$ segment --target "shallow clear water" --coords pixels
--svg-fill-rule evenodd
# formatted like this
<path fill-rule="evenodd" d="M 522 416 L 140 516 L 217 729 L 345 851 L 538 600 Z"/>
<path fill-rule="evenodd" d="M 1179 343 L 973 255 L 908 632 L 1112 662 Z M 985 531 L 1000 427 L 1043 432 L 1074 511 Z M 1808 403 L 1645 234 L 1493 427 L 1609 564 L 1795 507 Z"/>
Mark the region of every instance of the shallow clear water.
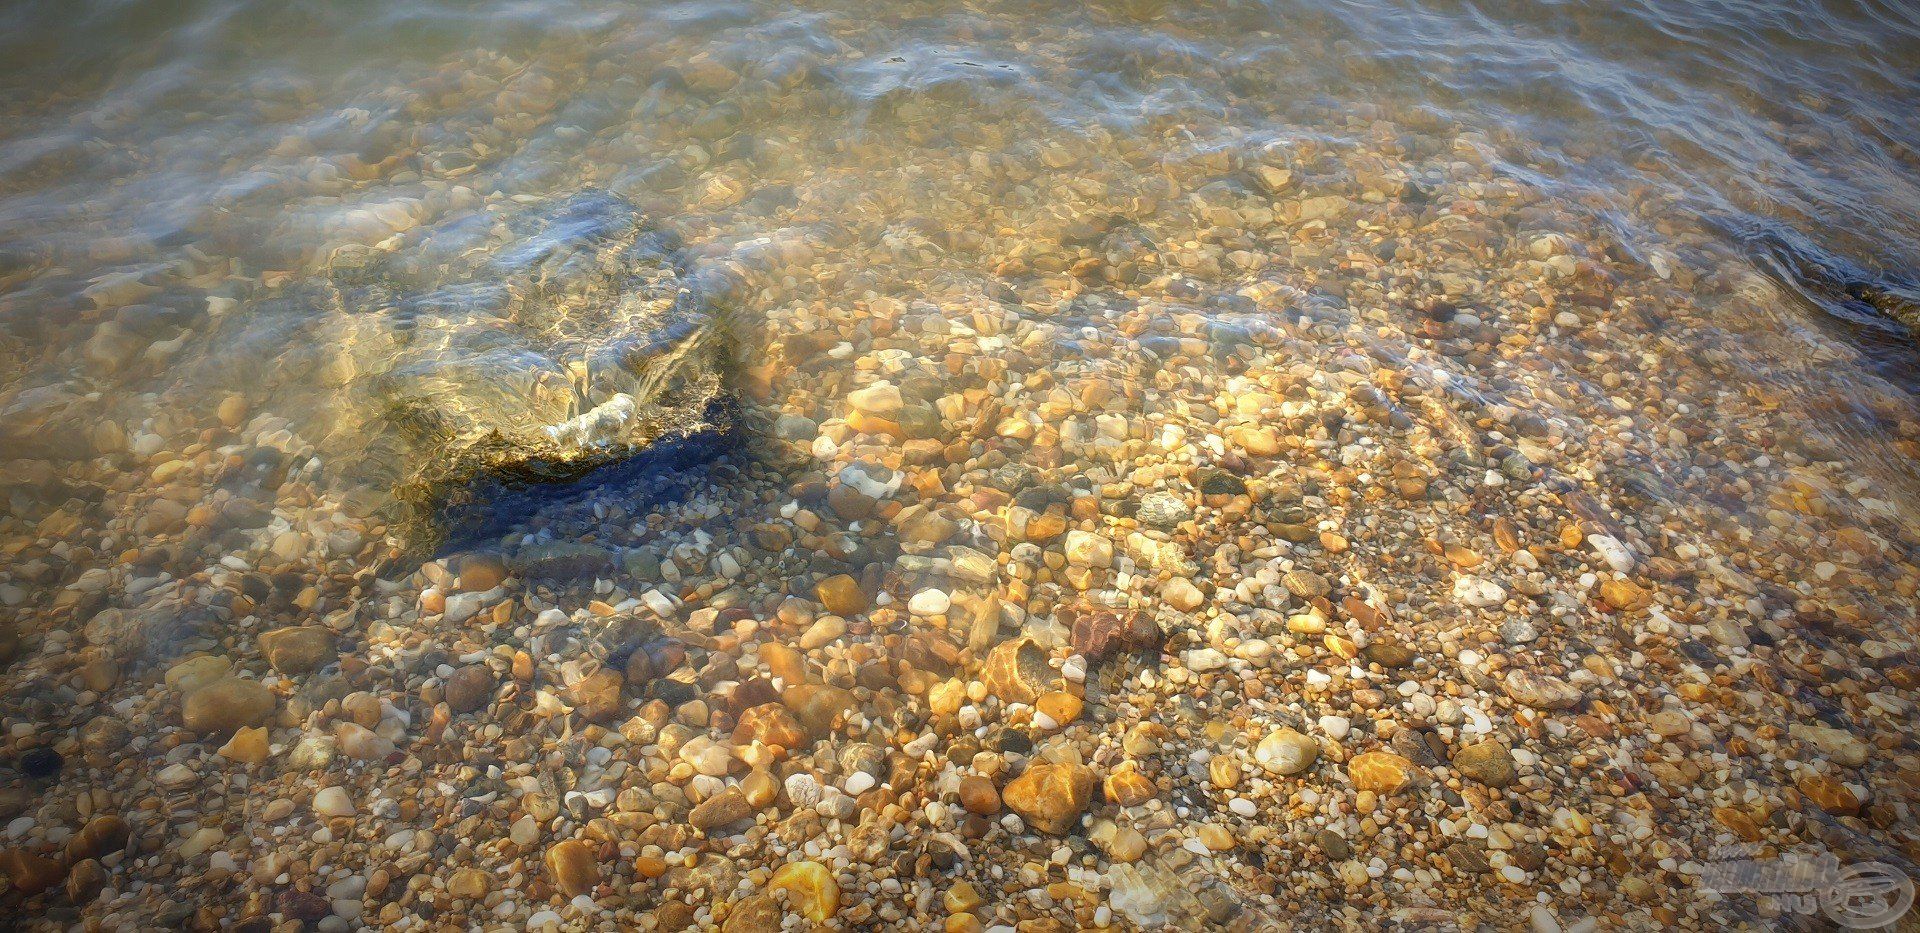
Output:
<path fill-rule="evenodd" d="M 286 398 L 277 408 L 316 436 L 350 433 L 342 471 L 366 442 L 403 432 L 385 410 L 423 399 L 464 438 L 484 419 L 520 442 L 625 390 L 655 393 L 681 373 L 630 386 L 633 371 L 705 328 L 718 300 L 700 291 L 673 307 L 677 289 L 735 272 L 771 279 L 782 258 L 764 240 L 825 254 L 886 235 L 931 240 L 938 257 L 893 256 L 980 289 L 1012 283 L 995 266 L 1022 250 L 995 225 L 1088 222 L 1106 237 L 1189 199 L 1257 193 L 1254 165 L 1291 166 L 1298 198 L 1356 183 L 1378 192 L 1420 191 L 1447 159 L 1467 158 L 1539 199 L 1533 216 L 1514 214 L 1516 232 L 1580 226 L 1621 258 L 1706 279 L 1702 305 L 1733 301 L 1756 275 L 1777 283 L 1714 323 L 1728 339 L 1768 346 L 1743 364 L 1753 382 L 1871 399 L 1908 370 L 1916 256 L 1915 14 L 1899 4 L 1121 4 L 846 9 L 735 4 L 18 4 L 8 12 L 0 221 L 4 228 L 6 344 L 16 387 L 112 388 L 107 405 L 140 405 L 131 392 L 156 391 L 190 406 L 239 388 Z M 621 275 L 648 278 L 638 297 L 566 252 L 639 240 Z M 875 286 L 900 295 L 920 286 L 906 270 L 868 269 Z M 1882 432 L 1844 415 L 1825 429 L 1871 446 Z M 764 334 L 770 296 L 756 296 L 736 326 Z M 603 202 L 569 224 L 566 213 L 584 191 Z M 378 486 L 408 468 L 389 462 L 363 480 Z M 1838 370 L 1803 365 L 1829 353 L 1849 358 Z"/>
<path fill-rule="evenodd" d="M 1081 489 L 1198 465 L 1297 486 L 1324 530 L 1401 527 L 1435 548 L 1547 503 L 1656 557 L 1666 624 L 1583 628 L 1558 659 L 1669 649 L 1638 683 L 1677 704 L 1682 684 L 1737 690 L 1758 670 L 1841 671 L 1844 698 L 1801 680 L 1785 717 L 1849 723 L 1876 751 L 1855 782 L 1871 800 L 1832 837 L 1903 865 L 1914 850 L 1910 772 L 1920 350 L 1920 7 L 1896 2 L 1111 2 L 1079 3 L 117 2 L 9 3 L 0 15 L 0 458 L 9 505 L 0 573 L 17 626 L 49 659 L 100 610 L 149 611 L 158 590 L 137 581 L 164 564 L 166 585 L 265 568 L 345 581 L 364 568 L 368 590 L 322 596 L 364 625 L 375 577 L 486 538 L 509 550 L 559 536 L 581 506 L 547 485 L 644 451 L 723 433 L 833 475 L 862 445 L 818 426 L 848 414 L 849 393 L 882 375 L 905 387 L 914 418 L 898 435 L 987 445 L 945 469 L 956 500 L 994 486 L 964 476 L 1010 462 Z M 302 485 L 255 522 L 146 519 L 157 501 L 228 511 L 264 473 Z M 1451 470 L 1471 479 L 1408 510 L 1326 489 Z M 1355 592 L 1404 570 L 1386 544 L 1336 560 Z M 1690 740 L 1720 762 L 1787 701 L 1752 703 L 1743 725 Z M 1208 542 L 1219 590 L 1252 602 L 1224 530 Z M 1603 858 L 1555 868 L 1599 888 L 1634 874 Z M 1728 667 L 1700 661 L 1670 631 L 1716 640 L 1739 656 Z M 1265 425 L 1287 438 L 1277 466 L 1236 432 Z M 1541 613 L 1580 616 L 1547 591 L 1590 570 L 1546 569 Z M 24 703 L 6 720 L 25 748 L 46 724 Z M 1730 611 L 1769 633 L 1760 646 L 1714 625 Z M 1138 607 L 1158 585 L 1107 581 L 1064 591 L 1127 591 Z M 1720 921 L 1647 913 L 1643 897 L 1622 926 Z M 67 677 L 28 651 L 9 677 Z M 1741 779 L 1782 787 L 1793 777 L 1769 760 Z M 144 659 L 149 682 L 183 650 L 177 643 Z M 744 535 L 749 519 L 727 513 L 709 531 Z M 117 553 L 134 567 L 80 583 Z M 1523 896 L 1492 909 L 1497 918 L 1529 917 Z M 272 547 L 292 527 L 325 545 Z M 1654 866 L 1665 856 L 1641 847 L 1620 860 Z M 1359 899 L 1349 922 L 1387 909 Z"/>

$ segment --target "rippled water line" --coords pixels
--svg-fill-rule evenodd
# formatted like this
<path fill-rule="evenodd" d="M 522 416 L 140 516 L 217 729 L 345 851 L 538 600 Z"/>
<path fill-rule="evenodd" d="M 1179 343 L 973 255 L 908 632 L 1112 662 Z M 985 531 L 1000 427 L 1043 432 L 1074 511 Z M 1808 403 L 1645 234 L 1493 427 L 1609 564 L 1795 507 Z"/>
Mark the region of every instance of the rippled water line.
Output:
<path fill-rule="evenodd" d="M 1808 54 L 1843 52 L 1850 61 L 1883 49 L 1892 56 L 1920 41 L 1920 22 L 1894 22 L 1894 36 L 1843 29 L 1836 35 L 1784 25 L 1765 41 L 1734 29 L 1707 38 L 1699 22 L 1674 21 L 1689 11 L 1672 4 L 1635 4 L 1621 11 L 1712 57 L 1721 88 L 1693 86 L 1689 81 L 1666 81 L 1660 74 L 1622 66 L 1616 57 L 1623 42 L 1591 45 L 1547 27 L 1553 14 L 1533 17 L 1523 25 L 1495 20 L 1472 7 L 1456 18 L 1431 9 L 1393 8 L 1399 18 L 1378 7 L 1352 21 L 1373 31 L 1386 56 L 1411 42 L 1424 53 L 1398 53 L 1416 70 L 1430 60 L 1461 61 L 1461 43 L 1469 43 L 1466 60 L 1477 66 L 1495 65 L 1506 72 L 1482 72 L 1477 82 L 1461 88 L 1460 102 L 1470 107 L 1510 98 L 1515 86 L 1534 86 L 1582 95 L 1584 109 L 1604 126 L 1610 115 L 1709 153 L 1726 169 L 1703 175 L 1681 163 L 1664 166 L 1690 185 L 1690 193 L 1720 210 L 1735 209 L 1723 185 L 1740 184 L 1751 198 L 1783 202 L 1808 217 L 1835 210 L 1862 214 L 1891 235 L 1877 237 L 1869 254 L 1899 255 L 1912 264 L 1913 213 L 1893 207 L 1919 198 L 1910 157 L 1901 164 L 1899 151 L 1914 152 L 1915 126 L 1897 115 L 1920 95 L 1920 60 L 1907 53 L 1899 64 L 1882 61 L 1869 70 L 1851 66 L 1844 75 L 1781 52 L 1779 43 L 1805 41 Z M 1859 75 L 1898 69 L 1909 72 L 1907 80 L 1848 100 L 1848 106 L 1870 106 L 1883 127 L 1907 132 L 1892 145 L 1859 152 L 1867 161 L 1853 165 L 1880 173 L 1872 179 L 1834 177 L 1808 171 L 1800 159 L 1745 116 L 1749 105 L 1726 94 L 1752 95 L 1755 78 L 1771 83 L 1779 93 L 1794 93 L 1796 88 L 1842 88 Z M 1756 162 L 1791 173 L 1769 184 L 1744 178 Z M 1795 116 L 1815 118 L 1829 135 L 1849 136 L 1840 120 L 1800 108 Z M 1530 112 L 1553 123 L 1571 115 L 1536 107 L 1515 110 L 1513 119 Z M 1557 73 L 1566 76 L 1562 81 L 1527 81 L 1528 73 Z M 1725 55 L 1728 41 L 1745 47 L 1740 56 Z M 1469 78 L 1475 72 L 1455 67 L 1447 73 Z M 1805 25 L 1839 26 L 1829 18 Z M 1647 65 L 1663 50 L 1648 49 Z M 1758 12 L 1762 4 L 1733 7 Z M 1406 21 L 1420 24 L 1417 29 L 1399 28 Z"/>

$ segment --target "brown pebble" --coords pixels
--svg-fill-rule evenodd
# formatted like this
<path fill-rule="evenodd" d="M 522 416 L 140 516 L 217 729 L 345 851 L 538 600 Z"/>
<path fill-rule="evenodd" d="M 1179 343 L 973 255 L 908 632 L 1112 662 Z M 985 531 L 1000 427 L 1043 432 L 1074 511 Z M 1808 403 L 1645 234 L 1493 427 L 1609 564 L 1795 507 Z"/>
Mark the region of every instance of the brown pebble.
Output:
<path fill-rule="evenodd" d="M 754 808 L 738 788 L 729 788 L 700 803 L 689 813 L 688 822 L 696 828 L 703 830 L 717 829 L 753 816 Z"/>
<path fill-rule="evenodd" d="M 448 679 L 444 689 L 444 699 L 453 712 L 461 714 L 473 712 L 485 706 L 491 698 L 496 685 L 494 673 L 485 664 L 470 664 L 457 669 Z"/>
<path fill-rule="evenodd" d="M 577 712 L 590 722 L 607 723 L 614 721 L 623 710 L 622 695 L 624 680 L 621 673 L 610 668 L 601 668 L 574 685 L 570 693 Z"/>
<path fill-rule="evenodd" d="M 816 587 L 816 597 L 828 611 L 836 615 L 850 617 L 863 613 L 871 607 L 871 599 L 860 587 L 859 581 L 847 574 L 839 574 L 822 580 Z"/>
<path fill-rule="evenodd" d="M 186 697 L 182 712 L 182 724 L 190 731 L 213 734 L 227 734 L 244 727 L 262 725 L 278 704 L 273 693 L 256 681 L 235 677 L 224 677 L 194 691 Z"/>
<path fill-rule="evenodd" d="M 475 554 L 469 556 L 462 561 L 459 573 L 458 583 L 459 589 L 465 592 L 483 592 L 491 590 L 503 583 L 509 573 L 505 563 L 498 555 L 488 554 Z"/>
<path fill-rule="evenodd" d="M 96 859 L 124 848 L 131 834 L 130 825 L 118 815 L 106 814 L 92 818 L 68 840 L 66 850 L 68 859 L 75 862 L 87 859 Z"/>
<path fill-rule="evenodd" d="M 546 866 L 555 884 L 566 896 L 571 897 L 586 893 L 599 883 L 601 874 L 594 847 L 584 840 L 572 839 L 557 843 L 548 850 L 545 859 Z"/>
<path fill-rule="evenodd" d="M 963 807 L 970 812 L 984 816 L 998 815 L 1002 808 L 1002 801 L 998 790 L 989 779 L 978 775 L 968 775 L 961 780 L 958 790 L 959 799 Z"/>
<path fill-rule="evenodd" d="M 106 871 L 96 859 L 88 858 L 73 863 L 66 880 L 66 890 L 69 900 L 76 905 L 84 905 L 93 901 L 104 887 L 108 877 Z"/>
<path fill-rule="evenodd" d="M 66 870 L 59 861 L 19 848 L 10 848 L 0 852 L 0 872 L 8 877 L 14 890 L 26 896 L 33 896 L 60 884 L 66 875 Z"/>

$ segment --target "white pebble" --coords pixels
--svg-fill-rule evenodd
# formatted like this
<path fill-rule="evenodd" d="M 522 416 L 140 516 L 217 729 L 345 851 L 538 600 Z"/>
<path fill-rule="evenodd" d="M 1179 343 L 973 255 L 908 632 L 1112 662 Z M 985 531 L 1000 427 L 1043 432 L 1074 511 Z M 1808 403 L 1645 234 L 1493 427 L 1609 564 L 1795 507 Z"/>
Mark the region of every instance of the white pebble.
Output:
<path fill-rule="evenodd" d="M 1614 571 L 1624 573 L 1631 571 L 1635 564 L 1635 558 L 1630 549 L 1620 541 L 1608 535 L 1596 534 L 1588 537 L 1587 541 L 1609 566 Z"/>
<path fill-rule="evenodd" d="M 351 817 L 357 812 L 355 806 L 345 790 L 337 786 L 322 789 L 315 793 L 312 804 L 313 813 L 322 817 Z"/>
<path fill-rule="evenodd" d="M 928 589 L 916 593 L 909 601 L 909 611 L 914 614 L 923 616 L 944 615 L 951 606 L 951 597 L 945 592 L 938 589 Z"/>

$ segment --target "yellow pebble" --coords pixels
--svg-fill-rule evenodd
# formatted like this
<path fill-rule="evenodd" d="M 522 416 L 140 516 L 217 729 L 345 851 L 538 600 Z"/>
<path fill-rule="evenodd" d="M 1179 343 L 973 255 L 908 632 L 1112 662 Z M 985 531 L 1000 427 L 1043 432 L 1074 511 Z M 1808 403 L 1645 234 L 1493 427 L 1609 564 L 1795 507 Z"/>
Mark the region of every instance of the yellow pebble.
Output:
<path fill-rule="evenodd" d="M 943 902 L 948 912 L 956 915 L 969 913 L 984 901 L 974 887 L 968 882 L 962 881 L 947 889 L 943 896 Z"/>
<path fill-rule="evenodd" d="M 788 863 L 775 870 L 770 886 L 787 892 L 789 908 L 816 923 L 826 921 L 837 913 L 840 900 L 840 891 L 831 871 L 819 863 L 809 861 Z"/>
<path fill-rule="evenodd" d="M 1078 697 L 1062 691 L 1056 691 L 1041 696 L 1037 702 L 1037 708 L 1056 723 L 1063 726 L 1077 719 L 1083 707 L 1083 701 Z"/>

